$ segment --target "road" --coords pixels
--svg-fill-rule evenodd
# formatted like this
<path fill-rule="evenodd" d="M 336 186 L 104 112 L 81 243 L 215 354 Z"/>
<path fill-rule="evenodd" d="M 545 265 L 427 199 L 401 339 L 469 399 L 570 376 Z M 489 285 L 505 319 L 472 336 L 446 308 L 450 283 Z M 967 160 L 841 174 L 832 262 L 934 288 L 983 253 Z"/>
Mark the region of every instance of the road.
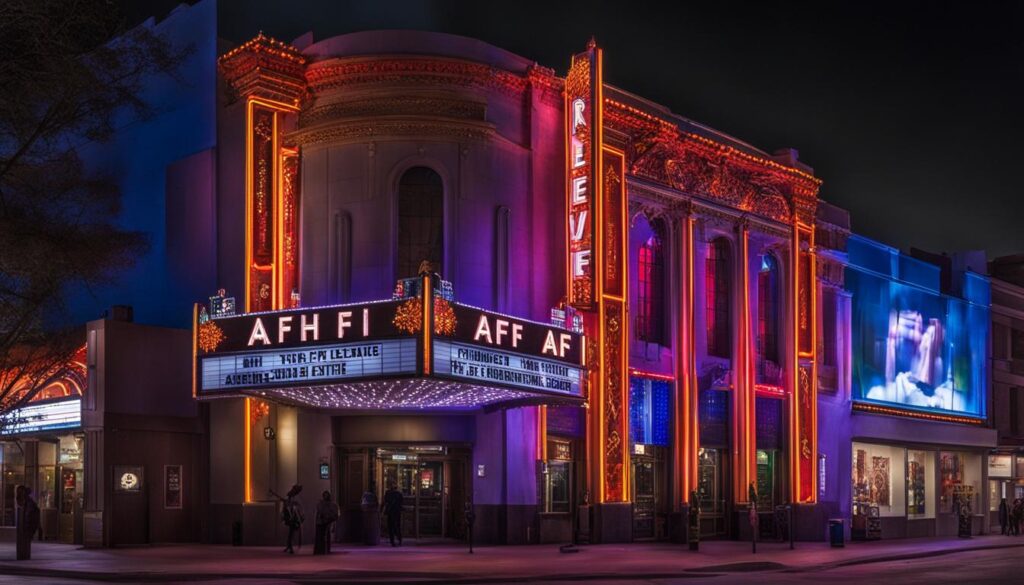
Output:
<path fill-rule="evenodd" d="M 853 566 L 793 571 L 782 570 L 776 571 L 717 573 L 709 575 L 693 572 L 675 578 L 586 580 L 591 585 L 725 585 L 738 582 L 753 583 L 757 585 L 798 584 L 859 585 L 865 583 L 880 583 L 886 585 L 905 585 L 918 584 L 937 585 L 946 584 L 995 585 L 1024 583 L 1024 555 L 1020 548 L 1011 548 L 946 554 L 938 557 L 853 565 Z M 281 580 L 258 578 L 211 581 L 185 581 L 190 585 L 216 584 L 221 585 L 319 585 L 330 581 L 312 577 L 294 580 Z M 111 582 L 73 579 L 35 578 L 20 576 L 0 575 L 0 585 L 30 584 L 63 585 L 79 585 Z M 530 581 L 529 585 L 565 585 L 574 581 L 566 580 Z M 160 583 L 173 582 L 161 578 Z"/>

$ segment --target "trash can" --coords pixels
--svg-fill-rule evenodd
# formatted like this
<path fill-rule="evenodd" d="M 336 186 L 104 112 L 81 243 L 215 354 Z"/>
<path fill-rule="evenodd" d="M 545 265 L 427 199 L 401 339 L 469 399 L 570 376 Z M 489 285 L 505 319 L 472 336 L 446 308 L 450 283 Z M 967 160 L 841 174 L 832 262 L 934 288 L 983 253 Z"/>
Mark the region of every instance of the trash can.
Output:
<path fill-rule="evenodd" d="M 844 523 L 843 519 L 830 519 L 828 522 L 829 542 L 831 547 L 844 547 Z"/>

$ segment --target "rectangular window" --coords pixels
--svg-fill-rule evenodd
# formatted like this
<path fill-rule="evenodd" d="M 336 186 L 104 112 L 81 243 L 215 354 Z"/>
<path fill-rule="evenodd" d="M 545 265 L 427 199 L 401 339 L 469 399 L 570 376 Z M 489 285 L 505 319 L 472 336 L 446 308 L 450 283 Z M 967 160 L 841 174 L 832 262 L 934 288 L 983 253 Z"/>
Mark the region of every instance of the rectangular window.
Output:
<path fill-rule="evenodd" d="M 852 495 L 855 514 L 860 515 L 873 516 L 876 508 L 878 516 L 904 516 L 906 512 L 906 503 L 905 450 L 901 447 L 863 443 L 853 443 Z"/>
<path fill-rule="evenodd" d="M 667 446 L 669 442 L 669 430 L 671 382 L 642 377 L 632 377 L 630 381 L 630 397 L 629 414 L 630 436 L 631 442 L 635 444 L 645 444 Z"/>
<path fill-rule="evenodd" d="M 1021 397 L 1024 390 L 1014 387 L 1008 389 L 1009 406 L 1008 410 L 1010 435 L 1015 437 L 1020 435 L 1020 407 Z"/>
<path fill-rule="evenodd" d="M 935 452 L 908 450 L 907 455 L 907 513 L 909 518 L 935 518 Z"/>
<path fill-rule="evenodd" d="M 1011 331 L 1011 356 L 1013 360 L 1024 360 L 1024 329 L 1014 328 Z"/>
<path fill-rule="evenodd" d="M 836 292 L 828 287 L 822 289 L 822 321 L 823 325 L 822 338 L 822 352 L 821 361 L 822 365 L 834 367 L 837 362 L 837 346 L 836 342 L 838 317 L 837 312 Z"/>
<path fill-rule="evenodd" d="M 1007 326 L 998 322 L 993 322 L 992 327 L 992 358 L 999 360 L 1003 360 L 1008 359 L 1009 355 L 1008 346 L 1008 330 Z"/>

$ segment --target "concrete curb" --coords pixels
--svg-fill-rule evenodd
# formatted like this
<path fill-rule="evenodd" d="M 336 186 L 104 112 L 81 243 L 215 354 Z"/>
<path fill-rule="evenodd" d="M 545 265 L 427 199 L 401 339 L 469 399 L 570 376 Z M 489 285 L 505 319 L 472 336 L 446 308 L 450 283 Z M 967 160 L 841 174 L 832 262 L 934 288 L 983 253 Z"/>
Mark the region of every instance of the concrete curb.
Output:
<path fill-rule="evenodd" d="M 1024 547 L 1024 542 L 1015 542 L 903 553 L 851 559 L 805 566 L 792 566 L 772 561 L 747 561 L 688 568 L 673 572 L 630 573 L 610 572 L 547 574 L 511 576 L 488 576 L 433 572 L 429 573 L 417 572 L 340 570 L 288 573 L 255 574 L 251 573 L 177 573 L 158 571 L 113 572 L 109 571 L 70 570 L 39 567 L 27 567 L 10 562 L 0 563 L 0 574 L 13 576 L 42 577 L 71 580 L 88 580 L 115 583 L 155 583 L 211 581 L 233 579 L 253 579 L 319 581 L 341 583 L 348 585 L 379 585 L 383 583 L 442 583 L 454 585 L 518 583 L 544 581 L 597 581 L 627 578 L 639 579 L 704 578 L 740 573 L 779 572 L 791 573 L 823 571 L 843 567 L 899 561 L 969 552 Z"/>

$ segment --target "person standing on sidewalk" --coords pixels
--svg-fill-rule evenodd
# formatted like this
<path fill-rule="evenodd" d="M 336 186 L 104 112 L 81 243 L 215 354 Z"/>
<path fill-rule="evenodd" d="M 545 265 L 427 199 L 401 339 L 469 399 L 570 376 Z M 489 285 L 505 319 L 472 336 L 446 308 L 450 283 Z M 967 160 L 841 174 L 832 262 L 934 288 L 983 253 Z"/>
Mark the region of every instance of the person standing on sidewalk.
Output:
<path fill-rule="evenodd" d="M 18 485 L 16 492 L 16 503 L 18 507 L 16 530 L 16 560 L 31 560 L 31 541 L 40 528 L 40 511 L 38 506 L 31 496 L 31 489 L 23 485 Z"/>
<path fill-rule="evenodd" d="M 1021 531 L 1021 523 L 1024 518 L 1024 499 L 1018 498 L 1015 499 L 1011 513 L 1011 518 L 1010 523 L 1012 530 L 1014 536 L 1019 536 Z"/>
<path fill-rule="evenodd" d="M 314 555 L 324 555 L 330 552 L 331 535 L 333 526 L 340 516 L 340 510 L 338 504 L 333 501 L 329 491 L 324 491 L 322 495 L 322 499 L 317 505 L 315 517 L 315 526 L 316 530 L 314 550 Z"/>
<path fill-rule="evenodd" d="M 298 494 L 302 491 L 302 485 L 295 484 L 286 495 L 282 511 L 282 520 L 288 529 L 287 543 L 284 552 L 290 554 L 294 554 L 293 544 L 298 536 L 298 545 L 301 549 L 301 526 L 304 520 L 301 504 L 297 498 Z"/>
<path fill-rule="evenodd" d="M 998 509 L 998 519 L 1001 529 L 1001 535 L 1009 535 L 1009 511 L 1006 499 L 1005 497 L 1001 499 Z"/>
<path fill-rule="evenodd" d="M 389 539 L 392 547 L 396 546 L 395 541 L 397 537 L 399 547 L 402 543 L 401 519 L 404 503 L 404 498 L 402 494 L 397 488 L 395 484 L 390 484 L 384 496 L 383 511 L 386 518 Z"/>

